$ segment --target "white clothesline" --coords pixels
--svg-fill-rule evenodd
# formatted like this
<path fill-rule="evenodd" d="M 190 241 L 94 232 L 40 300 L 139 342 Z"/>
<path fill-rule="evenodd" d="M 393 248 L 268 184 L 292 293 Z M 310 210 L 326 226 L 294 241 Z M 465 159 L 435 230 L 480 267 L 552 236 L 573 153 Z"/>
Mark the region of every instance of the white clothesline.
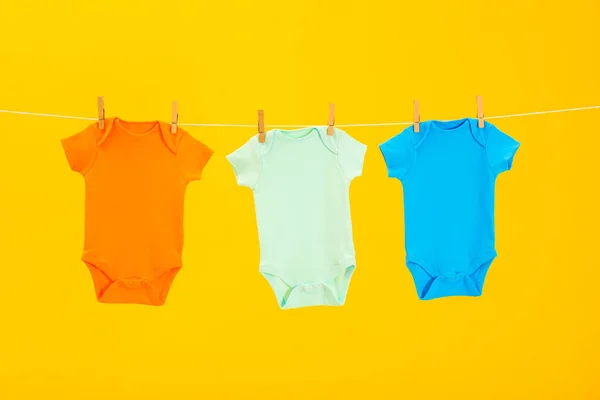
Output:
<path fill-rule="evenodd" d="M 540 115 L 558 113 L 581 111 L 585 110 L 600 109 L 600 104 L 594 106 L 590 106 L 574 108 L 551 110 L 513 114 L 483 117 L 487 120 L 500 119 L 525 116 Z M 9 110 L 0 110 L 0 113 L 35 116 L 56 118 L 82 120 L 96 121 L 97 118 L 41 113 Z M 220 124 L 216 123 L 212 124 L 208 123 L 178 123 L 179 126 L 202 127 L 220 127 L 243 128 L 256 128 L 258 124 Z M 336 124 L 337 127 L 364 127 L 393 126 L 412 125 L 414 122 L 391 122 L 389 123 L 375 123 L 353 124 Z M 264 125 L 267 127 L 292 128 L 300 128 L 312 125 Z"/>

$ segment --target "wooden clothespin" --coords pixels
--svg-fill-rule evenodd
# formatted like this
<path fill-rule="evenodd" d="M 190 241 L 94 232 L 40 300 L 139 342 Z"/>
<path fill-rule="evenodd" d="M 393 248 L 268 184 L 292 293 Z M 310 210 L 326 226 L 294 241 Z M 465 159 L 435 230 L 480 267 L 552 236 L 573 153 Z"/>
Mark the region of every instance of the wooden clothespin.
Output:
<path fill-rule="evenodd" d="M 335 114 L 335 108 L 334 103 L 330 103 L 329 106 L 329 113 L 328 128 L 327 132 L 328 136 L 333 136 L 334 134 Z"/>
<path fill-rule="evenodd" d="M 98 99 L 98 126 L 100 130 L 103 130 L 105 125 L 105 115 L 104 100 L 103 96 L 99 96 Z"/>
<path fill-rule="evenodd" d="M 484 128 L 484 114 L 483 110 L 482 97 L 480 96 L 476 96 L 477 108 L 477 110 L 478 128 Z"/>
<path fill-rule="evenodd" d="M 172 134 L 176 134 L 177 133 L 178 115 L 178 103 L 177 101 L 173 101 L 172 106 L 172 117 L 171 128 L 170 130 Z"/>
<path fill-rule="evenodd" d="M 260 144 L 265 142 L 264 123 L 264 111 L 262 110 L 258 110 L 258 126 L 259 140 Z"/>
<path fill-rule="evenodd" d="M 415 134 L 420 132 L 420 117 L 419 102 L 418 100 L 414 100 L 413 104 L 414 108 L 413 114 L 414 130 Z"/>

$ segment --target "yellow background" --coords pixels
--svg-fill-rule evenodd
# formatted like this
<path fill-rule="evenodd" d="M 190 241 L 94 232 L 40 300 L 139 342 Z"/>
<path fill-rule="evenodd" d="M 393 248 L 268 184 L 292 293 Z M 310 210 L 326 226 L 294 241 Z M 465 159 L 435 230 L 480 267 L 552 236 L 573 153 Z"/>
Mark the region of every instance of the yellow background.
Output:
<path fill-rule="evenodd" d="M 83 242 L 83 179 L 69 170 L 59 140 L 85 128 L 87 121 L 0 114 L 0 282 L 0 399 L 9 399 L 462 399 L 600 399 L 600 296 L 598 159 L 600 110 L 496 120 L 498 127 L 522 143 L 512 170 L 497 181 L 496 229 L 498 257 L 491 268 L 482 297 L 418 301 L 405 261 L 401 183 L 388 178 L 377 146 L 404 127 L 348 128 L 348 133 L 369 146 L 363 175 L 350 186 L 357 266 L 345 306 L 280 311 L 266 281 L 258 274 L 259 246 L 251 191 L 236 187 L 234 175 L 224 156 L 241 145 L 256 130 L 235 128 L 190 128 L 191 133 L 216 151 L 200 182 L 190 185 L 186 200 L 184 266 L 164 307 L 97 304 L 89 274 L 80 258 Z M 170 119 L 170 101 L 180 100 L 181 122 L 256 123 L 256 110 L 264 107 L 267 124 L 325 124 L 329 101 L 336 102 L 338 123 L 411 121 L 413 98 L 421 100 L 423 120 L 475 116 L 475 94 L 483 95 L 487 116 L 600 104 L 600 60 L 598 56 L 600 5 L 597 0 L 559 2 L 535 1 L 294 1 L 4 1 L 0 5 L 0 108 L 96 117 L 96 95 L 105 95 L 107 114 L 129 120 Z"/>

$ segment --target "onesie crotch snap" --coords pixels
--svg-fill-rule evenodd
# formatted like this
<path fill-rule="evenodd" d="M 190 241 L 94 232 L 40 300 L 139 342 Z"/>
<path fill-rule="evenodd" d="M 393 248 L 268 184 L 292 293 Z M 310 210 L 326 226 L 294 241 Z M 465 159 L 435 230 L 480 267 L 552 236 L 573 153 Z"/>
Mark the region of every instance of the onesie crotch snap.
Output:
<path fill-rule="evenodd" d="M 331 288 L 326 284 L 322 282 L 314 282 L 312 283 L 300 283 L 290 289 L 288 297 L 283 304 L 282 302 L 282 308 L 294 308 L 312 305 L 339 305 L 340 301 L 336 297 Z"/>
<path fill-rule="evenodd" d="M 460 279 L 463 279 L 466 275 L 462 273 L 451 273 L 447 274 L 443 274 L 439 277 L 449 282 L 455 282 Z"/>
<path fill-rule="evenodd" d="M 314 292 L 323 286 L 323 284 L 321 283 L 310 283 L 308 284 L 303 284 L 299 285 L 300 289 L 305 292 L 312 293 L 310 292 Z"/>
<path fill-rule="evenodd" d="M 153 283 L 147 279 L 139 277 L 128 277 L 115 280 L 99 297 L 100 302 L 111 303 L 132 303 L 137 304 L 160 305 L 164 304 L 164 296 L 162 296 Z"/>
<path fill-rule="evenodd" d="M 146 279 L 137 277 L 131 277 L 129 278 L 124 278 L 117 280 L 117 284 L 118 283 L 129 289 L 140 289 L 150 285 L 150 284 Z"/>
<path fill-rule="evenodd" d="M 451 273 L 441 274 L 434 278 L 430 285 L 420 296 L 421 299 L 426 300 L 442 297 L 455 296 L 481 296 L 481 290 L 477 288 L 476 284 L 468 274 L 458 272 L 456 273 Z"/>

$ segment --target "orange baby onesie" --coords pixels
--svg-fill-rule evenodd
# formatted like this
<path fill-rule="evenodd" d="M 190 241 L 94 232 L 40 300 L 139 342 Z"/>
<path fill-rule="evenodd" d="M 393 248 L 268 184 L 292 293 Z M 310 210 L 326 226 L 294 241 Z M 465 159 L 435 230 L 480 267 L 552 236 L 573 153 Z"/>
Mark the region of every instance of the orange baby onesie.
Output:
<path fill-rule="evenodd" d="M 85 236 L 82 260 L 90 270 L 95 288 L 97 300 L 104 303 L 130 303 L 156 305 L 164 305 L 170 287 L 182 264 L 184 196 L 188 182 L 200 179 L 202 170 L 214 152 L 179 127 L 176 134 L 170 134 L 170 124 L 162 122 L 129 122 L 114 118 L 105 120 L 105 130 L 100 130 L 95 123 L 76 135 L 63 139 L 62 144 L 71 169 L 83 175 L 85 179 Z"/>

